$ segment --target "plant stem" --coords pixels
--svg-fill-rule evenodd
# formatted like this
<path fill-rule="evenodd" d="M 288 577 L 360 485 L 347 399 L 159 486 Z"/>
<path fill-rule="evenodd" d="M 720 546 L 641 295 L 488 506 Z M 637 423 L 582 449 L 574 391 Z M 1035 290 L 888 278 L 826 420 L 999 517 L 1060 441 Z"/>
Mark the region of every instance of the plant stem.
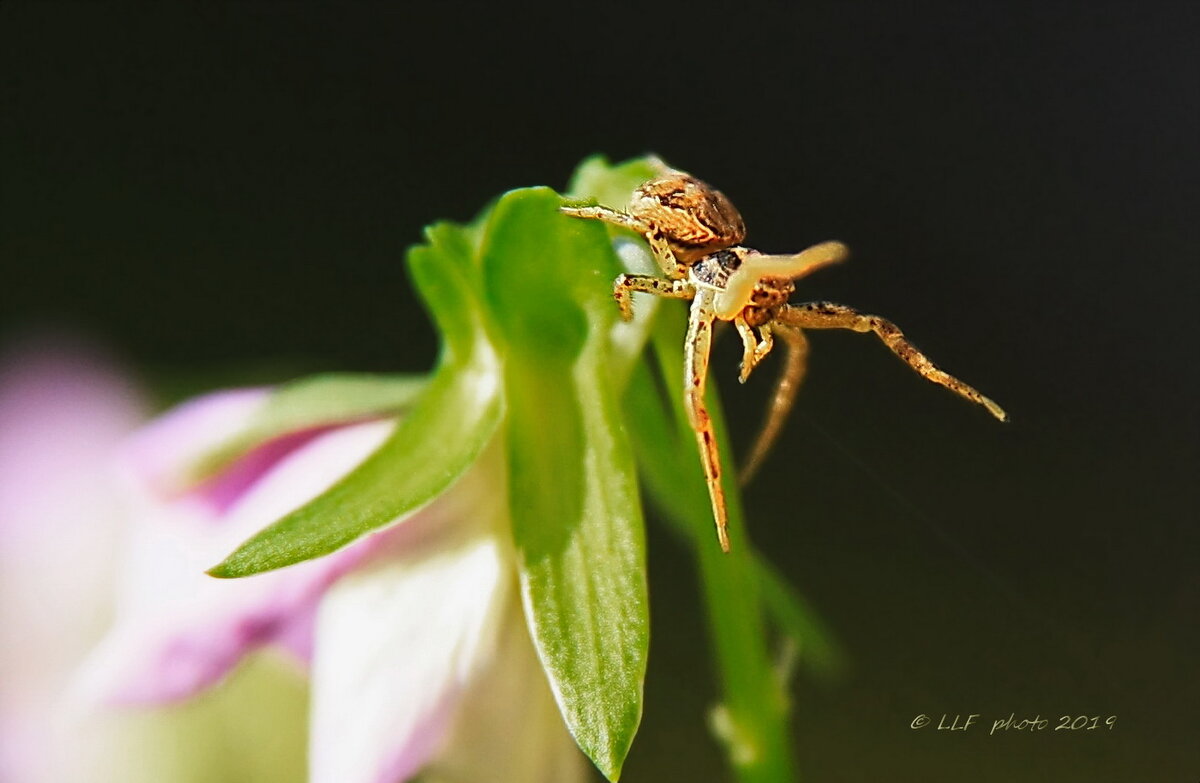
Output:
<path fill-rule="evenodd" d="M 736 486 L 725 486 L 732 551 L 723 554 L 716 540 L 711 512 L 697 456 L 693 449 L 690 474 L 696 479 L 680 489 L 669 511 L 681 518 L 695 547 L 723 702 L 713 713 L 713 728 L 724 741 L 737 779 L 745 783 L 777 783 L 796 779 L 787 730 L 787 703 L 768 651 L 767 635 L 751 547 L 745 533 L 740 493 Z M 678 389 L 684 333 L 684 322 L 668 313 L 660 313 L 654 336 L 655 355 L 668 389 Z M 709 384 L 709 411 L 719 438 L 721 459 L 725 465 L 734 465 L 714 384 Z M 681 445 L 692 441 L 681 394 L 671 393 Z"/>

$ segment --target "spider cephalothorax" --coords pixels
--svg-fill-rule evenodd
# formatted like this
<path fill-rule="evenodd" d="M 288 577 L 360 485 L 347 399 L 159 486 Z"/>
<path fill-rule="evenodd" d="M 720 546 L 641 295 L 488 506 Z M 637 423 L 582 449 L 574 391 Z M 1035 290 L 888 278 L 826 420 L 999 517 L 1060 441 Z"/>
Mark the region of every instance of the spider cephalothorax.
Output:
<path fill-rule="evenodd" d="M 602 206 L 564 207 L 561 211 L 576 217 L 600 220 L 635 231 L 646 238 L 665 277 L 621 274 L 614 282 L 614 295 L 625 319 L 632 316 L 632 293 L 639 292 L 692 300 L 685 350 L 684 385 L 690 424 L 696 433 L 721 547 L 729 549 L 720 459 L 704 396 L 713 321 L 733 321 L 744 344 L 740 380 L 744 382 L 758 363 L 772 350 L 775 335 L 783 339 L 790 351 L 763 427 L 742 473 L 743 484 L 754 473 L 778 435 L 805 372 L 807 341 L 802 330 L 833 328 L 875 333 L 893 352 L 919 374 L 983 406 L 1000 421 L 1008 418 L 998 405 L 968 385 L 940 370 L 905 338 L 900 329 L 886 319 L 827 302 L 788 304 L 795 280 L 846 257 L 849 250 L 839 241 L 824 242 L 793 255 L 769 255 L 738 245 L 745 237 L 743 218 L 724 195 L 698 179 L 662 165 L 660 175 L 635 189 L 625 213 Z"/>

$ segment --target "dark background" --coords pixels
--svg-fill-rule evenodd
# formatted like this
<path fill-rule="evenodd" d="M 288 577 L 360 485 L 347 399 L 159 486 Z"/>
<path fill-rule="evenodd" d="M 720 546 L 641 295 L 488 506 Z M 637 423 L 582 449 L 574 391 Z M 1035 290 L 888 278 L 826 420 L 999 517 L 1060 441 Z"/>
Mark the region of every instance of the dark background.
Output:
<path fill-rule="evenodd" d="M 1200 779 L 1200 701 L 1198 609 L 1196 293 L 1200 292 L 1200 15 L 1195 4 L 1014 4 L 794 3 L 792 8 L 640 11 L 599 4 L 533 13 L 511 7 L 263 4 L 166 7 L 0 3 L 0 337 L 34 324 L 66 323 L 108 339 L 168 395 L 224 382 L 329 369 L 424 371 L 436 355 L 436 337 L 413 298 L 401 256 L 435 218 L 467 219 L 499 191 L 532 183 L 562 187 L 576 162 L 597 151 L 619 160 L 652 150 L 722 188 L 747 217 L 750 245 L 778 253 L 839 237 L 856 251 L 851 263 L 806 280 L 798 296 L 837 300 L 892 317 L 938 362 L 1004 404 L 1014 420 L 1007 426 L 912 375 L 871 337 L 816 333 L 810 376 L 780 448 L 746 497 L 755 538 L 819 610 L 845 647 L 851 669 L 840 683 L 795 686 L 795 739 L 807 781 L 1193 781 Z M 687 550 L 654 524 L 650 544 L 654 631 L 645 720 L 624 779 L 717 780 L 726 774 L 703 721 L 714 694 L 701 612 Z M 727 338 L 714 359 L 739 440 L 748 441 L 767 393 L 769 371 L 736 388 L 737 347 Z M 908 727 L 917 714 L 982 714 L 968 733 Z M 992 719 L 1049 717 L 1047 731 L 987 736 Z M 1118 716 L 1114 730 L 1053 731 L 1060 715 Z"/>

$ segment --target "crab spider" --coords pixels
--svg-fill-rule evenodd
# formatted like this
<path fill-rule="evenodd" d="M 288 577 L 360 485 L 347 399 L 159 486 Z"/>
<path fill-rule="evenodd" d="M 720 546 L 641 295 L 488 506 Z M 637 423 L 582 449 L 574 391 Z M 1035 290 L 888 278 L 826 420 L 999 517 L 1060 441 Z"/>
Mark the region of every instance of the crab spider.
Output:
<path fill-rule="evenodd" d="M 777 438 L 805 373 L 807 345 L 803 329 L 844 329 L 873 334 L 921 376 L 985 407 L 996 419 L 1007 421 L 1007 414 L 992 400 L 940 369 L 910 343 L 896 325 L 883 318 L 830 302 L 787 303 L 797 279 L 847 258 L 847 246 L 835 241 L 824 242 L 793 255 L 769 255 L 740 245 L 746 236 L 742 216 L 724 195 L 698 179 L 660 164 L 660 174 L 635 190 L 625 213 L 602 206 L 562 207 L 563 212 L 574 217 L 598 220 L 639 233 L 646 239 L 664 277 L 624 274 L 614 280 L 614 296 L 624 319 L 632 318 L 632 293 L 641 292 L 691 301 L 685 348 L 684 390 L 689 422 L 696 435 L 721 549 L 729 551 L 726 510 L 717 444 L 704 398 L 714 321 L 733 321 L 744 345 L 739 380 L 744 383 L 758 364 L 771 352 L 777 336 L 789 351 L 762 428 L 740 477 L 743 484 L 755 473 Z"/>

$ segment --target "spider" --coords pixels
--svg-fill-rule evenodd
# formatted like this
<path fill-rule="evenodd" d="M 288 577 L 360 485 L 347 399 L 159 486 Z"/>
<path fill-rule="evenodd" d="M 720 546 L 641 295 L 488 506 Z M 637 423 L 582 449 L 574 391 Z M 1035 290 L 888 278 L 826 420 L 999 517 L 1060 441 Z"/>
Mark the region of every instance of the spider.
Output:
<path fill-rule="evenodd" d="M 614 280 L 614 295 L 624 319 L 632 318 L 632 293 L 641 292 L 691 301 L 685 348 L 684 379 L 686 411 L 697 439 L 720 546 L 729 552 L 726 509 L 716 440 L 704 399 L 709 355 L 714 321 L 732 321 L 744 343 L 739 380 L 744 383 L 758 364 L 770 353 L 778 336 L 790 349 L 761 429 L 740 478 L 744 485 L 758 468 L 780 433 L 805 371 L 808 346 L 803 329 L 847 329 L 864 333 L 873 332 L 891 351 L 923 377 L 985 407 L 996 419 L 1007 421 L 1007 415 L 1000 406 L 970 386 L 938 368 L 909 341 L 895 324 L 879 316 L 862 313 L 846 306 L 823 301 L 789 304 L 795 280 L 848 257 L 848 247 L 837 241 L 822 242 L 794 255 L 770 255 L 739 245 L 745 238 L 744 220 L 726 196 L 699 179 L 658 162 L 658 175 L 635 189 L 625 212 L 602 206 L 562 207 L 561 211 L 573 217 L 598 220 L 642 234 L 665 277 L 622 273 Z"/>

